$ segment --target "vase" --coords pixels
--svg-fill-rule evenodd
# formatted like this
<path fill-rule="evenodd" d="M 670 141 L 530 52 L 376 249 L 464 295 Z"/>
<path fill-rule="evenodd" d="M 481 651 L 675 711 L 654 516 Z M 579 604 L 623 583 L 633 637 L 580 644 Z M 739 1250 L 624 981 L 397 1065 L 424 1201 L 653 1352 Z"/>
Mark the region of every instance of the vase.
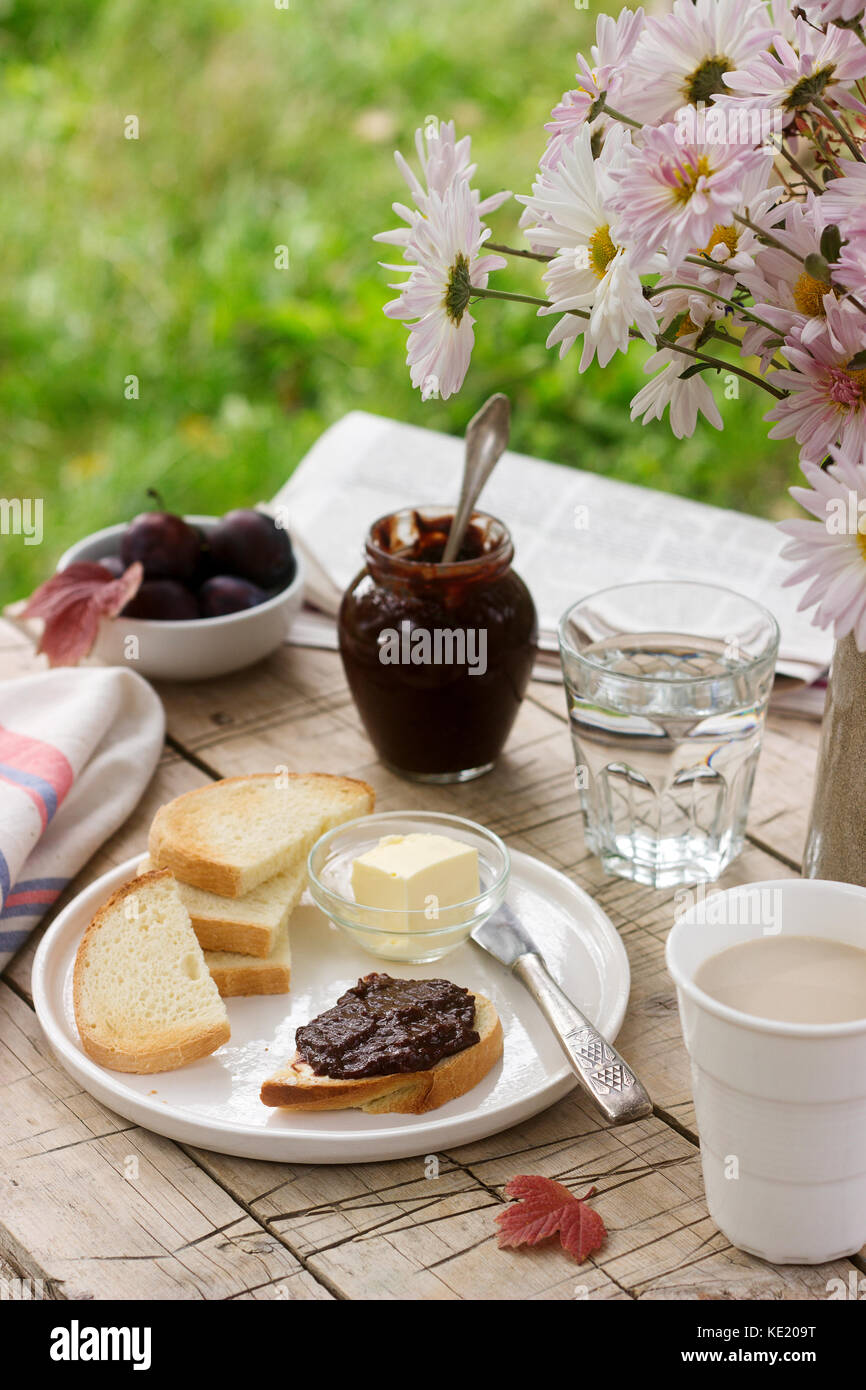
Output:
<path fill-rule="evenodd" d="M 853 635 L 836 642 L 826 697 L 818 764 L 803 869 L 807 877 L 866 885 L 866 654 L 858 651 Z"/>

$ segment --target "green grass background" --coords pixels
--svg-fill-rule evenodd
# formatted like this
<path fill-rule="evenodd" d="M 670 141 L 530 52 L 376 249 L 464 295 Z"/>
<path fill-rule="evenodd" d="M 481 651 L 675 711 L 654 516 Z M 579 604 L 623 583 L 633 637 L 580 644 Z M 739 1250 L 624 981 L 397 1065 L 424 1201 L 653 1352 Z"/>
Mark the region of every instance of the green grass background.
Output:
<path fill-rule="evenodd" d="M 155 485 L 173 510 L 216 512 L 271 496 L 322 430 L 351 408 L 363 408 L 458 433 L 489 392 L 505 389 L 513 402 L 513 443 L 521 450 L 666 490 L 764 514 L 778 513 L 795 472 L 794 449 L 766 440 L 768 396 L 744 383 L 738 401 L 724 401 L 721 383 L 711 377 L 725 422 L 723 435 L 703 425 L 692 440 L 675 442 L 666 424 L 631 425 L 627 403 L 643 381 L 644 347 L 580 377 L 575 351 L 563 362 L 544 348 L 545 331 L 528 306 L 488 302 L 477 306 L 476 351 L 464 390 L 449 402 L 422 402 L 407 382 L 404 330 L 381 314 L 389 294 L 372 234 L 396 223 L 389 204 L 406 193 L 392 158 L 429 114 L 457 120 L 459 132 L 472 134 L 481 191 L 529 190 L 550 108 L 572 80 L 574 51 L 590 43 L 597 13 L 559 0 L 293 0 L 282 10 L 271 0 L 62 0 L 0 0 L 0 168 L 0 495 L 44 498 L 45 543 L 27 548 L 19 537 L 0 537 L 0 600 L 21 597 L 48 574 L 60 550 L 85 532 L 135 514 Z M 538 292 L 537 267 L 517 262 L 496 277 L 496 286 Z M 513 201 L 493 217 L 494 239 L 520 244 Z M 290 246 L 290 269 L 274 269 L 274 247 Z M 124 399 L 124 381 L 132 373 L 140 380 L 139 400 Z M 124 139 L 124 119 L 138 116 L 140 139 Z"/>

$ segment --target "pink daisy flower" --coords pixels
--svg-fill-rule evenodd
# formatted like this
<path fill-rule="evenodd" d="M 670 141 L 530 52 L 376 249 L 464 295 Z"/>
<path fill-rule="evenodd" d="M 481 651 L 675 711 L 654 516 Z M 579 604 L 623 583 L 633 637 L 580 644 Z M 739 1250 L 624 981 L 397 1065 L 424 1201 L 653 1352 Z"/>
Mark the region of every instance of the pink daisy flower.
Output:
<path fill-rule="evenodd" d="M 864 0 L 799 0 L 799 7 L 805 12 L 807 17 L 813 24 L 822 25 L 837 21 L 849 22 L 857 19 L 863 14 L 864 6 Z"/>
<path fill-rule="evenodd" d="M 754 0 L 675 0 L 670 14 L 650 16 L 629 60 L 622 93 L 623 113 L 651 124 L 669 121 L 681 107 L 710 102 L 716 94 L 724 92 L 723 74 L 744 66 L 772 41 L 773 31 L 766 8 Z"/>
<path fill-rule="evenodd" d="M 751 220 L 762 227 L 786 248 L 757 244 L 753 266 L 742 268 L 738 279 L 752 292 L 755 313 L 775 326 L 776 336 L 756 324 L 748 328 L 743 343 L 744 353 L 764 355 L 765 345 L 771 357 L 779 338 L 798 330 L 800 345 L 807 346 L 814 335 L 821 333 L 824 317 L 824 300 L 831 287 L 812 276 L 805 270 L 803 262 L 808 255 L 820 253 L 821 226 L 816 212 L 823 200 L 810 193 L 804 203 L 788 202 L 763 214 L 752 211 Z"/>
<path fill-rule="evenodd" d="M 834 278 L 859 298 L 866 296 L 866 165 L 848 161 L 845 175 L 829 181 L 822 197 L 815 200 L 817 221 L 821 229 L 833 223 L 839 226 L 844 241 L 838 262 L 833 268 Z"/>
<path fill-rule="evenodd" d="M 866 458 L 832 448 L 833 463 L 824 469 L 806 461 L 802 466 L 809 488 L 793 487 L 790 494 L 817 520 L 794 519 L 779 523 L 779 528 L 792 538 L 782 549 L 783 556 L 798 566 L 783 582 L 788 585 L 811 581 L 798 606 L 800 611 L 817 605 L 812 623 L 821 627 L 832 626 L 837 640 L 853 632 L 858 649 L 866 652 Z"/>
<path fill-rule="evenodd" d="M 862 302 L 866 292 L 866 222 L 849 230 L 846 243 L 842 248 L 838 261 L 833 267 L 833 276 Z"/>
<path fill-rule="evenodd" d="M 591 105 L 605 91 L 615 107 L 625 70 L 624 65 L 643 27 L 644 13 L 642 9 L 633 12 L 625 8 L 615 21 L 610 15 L 599 15 L 596 32 L 596 44 L 591 47 L 592 67 L 581 54 L 577 55 L 577 87 L 566 92 L 551 113 L 552 119 L 545 127 L 548 134 L 548 141 L 540 163 L 541 172 L 557 169 L 564 151 L 579 133 L 586 122 Z M 526 208 L 518 221 L 532 250 L 538 252 L 545 249 L 533 230 L 537 223 L 544 222 L 547 218 Z M 613 130 L 615 124 L 600 114 L 590 125 L 594 134 Z"/>
<path fill-rule="evenodd" d="M 577 55 L 576 88 L 566 92 L 551 114 L 552 120 L 545 127 L 549 135 L 548 144 L 541 162 L 541 168 L 554 168 L 560 160 L 564 143 L 577 133 L 586 120 L 591 106 L 602 93 L 606 93 L 615 108 L 625 75 L 625 64 L 643 28 L 645 11 L 623 9 L 617 18 L 602 13 L 597 20 L 596 42 L 590 49 L 591 63 L 581 54 Z"/>
<path fill-rule="evenodd" d="M 735 145 L 708 143 L 682 143 L 680 128 L 671 122 L 656 129 L 645 128 L 643 145 L 626 148 L 624 167 L 610 171 L 617 190 L 609 199 L 612 210 L 619 215 L 621 241 L 632 250 L 635 263 L 641 266 L 663 248 L 673 269 L 690 251 L 708 244 L 715 226 L 729 224 L 742 204 L 744 183 L 748 179 L 765 186 L 772 168 L 772 153 L 766 149 L 754 150 Z"/>
<path fill-rule="evenodd" d="M 405 261 L 412 263 L 408 280 L 390 287 L 401 290 L 398 298 L 385 305 L 384 314 L 403 321 L 409 328 L 407 359 L 413 385 L 421 389 L 423 399 L 438 397 L 445 399 L 458 390 L 465 378 L 474 344 L 473 319 L 467 308 L 474 288 L 486 288 L 489 272 L 507 264 L 501 256 L 481 255 L 483 244 L 491 234 L 480 219 L 512 195 L 505 191 L 482 200 L 470 183 L 477 166 L 470 162 L 471 143 L 468 136 L 456 141 L 454 122 L 444 122 L 417 129 L 415 141 L 423 178 L 419 179 L 399 151 L 394 157 L 411 191 L 415 208 L 396 203 L 392 207 L 408 226 L 379 234 L 373 239 L 400 247 Z M 400 271 L 406 267 L 386 266 Z"/>
<path fill-rule="evenodd" d="M 703 265 L 684 262 L 662 277 L 655 287 L 654 304 L 662 309 L 664 328 L 680 313 L 687 312 L 694 323 L 703 323 L 708 316 L 714 319 L 728 318 L 747 334 L 753 326 L 765 337 L 774 336 L 744 316 L 734 315 L 728 306 L 709 298 L 705 292 L 709 290 L 728 300 L 733 298 L 738 288 L 754 280 L 764 285 L 755 263 L 763 248 L 753 228 L 736 221 L 725 224 L 716 224 L 706 245 L 694 250 L 705 260 Z M 741 202 L 736 212 L 748 213 L 749 220 L 760 226 L 778 219 L 779 213 L 774 210 L 783 191 L 780 187 L 763 188 L 767 178 L 762 164 L 745 173 L 741 187 Z M 666 290 L 665 286 L 673 281 L 686 289 Z"/>
<path fill-rule="evenodd" d="M 832 445 L 838 443 L 850 453 L 862 458 L 866 444 L 866 370 L 850 367 L 851 360 L 866 346 L 866 317 L 848 301 L 839 301 L 832 292 L 823 298 L 824 319 L 818 331 L 811 335 L 807 346 L 803 340 L 803 330 L 797 326 L 785 341 L 783 352 L 792 369 L 775 371 L 771 381 L 791 393 L 763 418 L 776 422 L 770 433 L 771 438 L 795 437 L 807 462 L 820 463 Z"/>
<path fill-rule="evenodd" d="M 823 225 L 834 222 L 846 225 L 851 219 L 858 218 L 866 219 L 866 164 L 847 161 L 845 176 L 831 179 L 826 186 L 817 208 Z"/>
<path fill-rule="evenodd" d="M 840 88 L 866 74 L 866 48 L 853 32 L 833 27 L 825 34 L 798 17 L 795 22 L 795 34 L 791 43 L 780 33 L 773 38 L 773 52 L 763 51 L 737 71 L 726 73 L 723 80 L 735 95 L 728 98 L 724 104 L 749 109 L 773 108 L 781 111 L 783 125 L 789 125 L 799 113 L 819 99 L 832 98 L 846 105 L 851 101 Z"/>

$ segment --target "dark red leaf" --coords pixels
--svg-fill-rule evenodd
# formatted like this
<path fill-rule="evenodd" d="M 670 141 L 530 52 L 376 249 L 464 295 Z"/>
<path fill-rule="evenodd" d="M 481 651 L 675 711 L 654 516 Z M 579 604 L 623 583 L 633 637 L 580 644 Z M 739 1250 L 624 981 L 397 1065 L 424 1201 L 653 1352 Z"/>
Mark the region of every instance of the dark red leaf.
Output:
<path fill-rule="evenodd" d="M 500 1227 L 498 1242 L 500 1247 L 534 1245 L 559 1233 L 561 1246 L 580 1263 L 591 1253 L 600 1248 L 606 1236 L 606 1229 L 600 1215 L 563 1185 L 545 1177 L 520 1174 L 506 1184 L 504 1195 L 518 1199 L 495 1218 Z M 591 1188 L 586 1197 L 591 1196 L 596 1189 Z"/>
<path fill-rule="evenodd" d="M 600 1215 L 583 1200 L 575 1198 L 572 1203 L 562 1209 L 559 1232 L 562 1247 L 575 1258 L 578 1263 L 582 1263 L 588 1255 L 602 1246 L 606 1236 L 606 1228 Z"/>
<path fill-rule="evenodd" d="M 132 564 L 119 578 L 115 578 L 107 568 L 95 562 L 76 562 L 51 577 L 32 594 L 21 616 L 43 618 L 45 625 L 37 651 L 47 654 L 50 666 L 75 665 L 90 652 L 96 639 L 100 618 L 117 615 L 138 590 L 143 579 L 143 569 L 139 563 Z"/>
<path fill-rule="evenodd" d="M 95 586 L 106 584 L 112 577 L 109 570 L 95 562 L 77 562 L 57 572 L 41 585 L 29 599 L 23 613 L 23 617 L 40 617 L 48 620 L 74 600 L 88 597 L 93 591 Z"/>

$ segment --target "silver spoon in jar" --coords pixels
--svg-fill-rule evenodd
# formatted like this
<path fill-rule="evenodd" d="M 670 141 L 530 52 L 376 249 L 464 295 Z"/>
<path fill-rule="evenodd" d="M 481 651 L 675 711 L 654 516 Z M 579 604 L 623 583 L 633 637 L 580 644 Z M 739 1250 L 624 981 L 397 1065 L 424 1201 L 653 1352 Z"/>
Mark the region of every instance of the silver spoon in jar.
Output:
<path fill-rule="evenodd" d="M 510 402 L 504 394 L 497 393 L 490 397 L 469 422 L 465 437 L 465 462 L 460 497 L 443 554 L 441 563 L 452 563 L 458 556 L 470 518 L 480 494 L 492 471 L 508 444 L 510 425 Z"/>

